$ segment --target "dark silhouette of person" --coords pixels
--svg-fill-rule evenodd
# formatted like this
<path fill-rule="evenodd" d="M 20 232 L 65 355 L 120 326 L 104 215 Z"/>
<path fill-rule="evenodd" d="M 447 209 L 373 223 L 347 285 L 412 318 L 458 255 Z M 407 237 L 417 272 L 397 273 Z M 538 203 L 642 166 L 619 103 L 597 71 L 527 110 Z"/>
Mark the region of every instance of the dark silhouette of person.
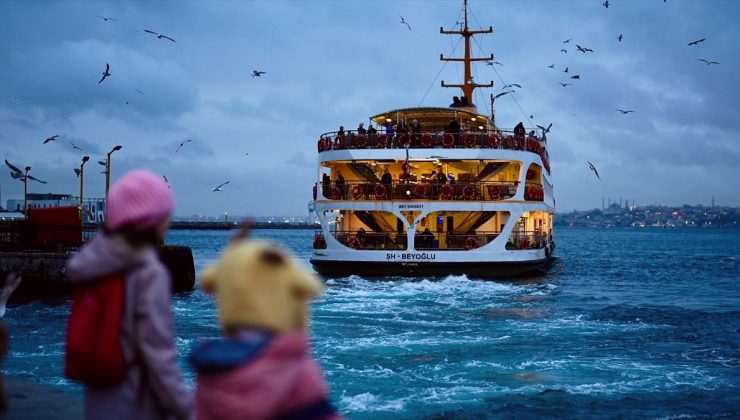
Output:
<path fill-rule="evenodd" d="M 330 176 L 326 173 L 324 173 L 322 177 L 322 192 L 325 197 L 329 197 L 330 195 L 330 185 L 331 181 Z"/>
<path fill-rule="evenodd" d="M 340 171 L 337 171 L 337 175 L 335 183 L 337 188 L 339 188 L 341 197 L 344 198 L 345 196 L 345 181 Z"/>
<path fill-rule="evenodd" d="M 363 227 L 360 227 L 357 232 L 357 236 L 360 241 L 360 242 L 364 247 L 366 244 L 366 232 Z"/>
<path fill-rule="evenodd" d="M 390 187 L 392 183 L 392 177 L 387 168 L 386 168 L 381 178 L 381 183 L 387 186 L 388 187 Z"/>
<path fill-rule="evenodd" d="M 514 131 L 514 133 L 515 137 L 519 138 L 523 138 L 526 134 L 526 130 L 522 122 L 521 121 L 515 126 Z"/>
<path fill-rule="evenodd" d="M 458 121 L 456 119 L 452 119 L 448 125 L 448 126 L 446 130 L 447 133 L 451 133 L 453 135 L 455 144 L 458 144 L 459 142 L 460 125 Z"/>
<path fill-rule="evenodd" d="M 373 146 L 375 146 L 375 140 L 377 136 L 377 130 L 371 123 L 369 126 L 367 131 L 368 133 L 369 144 Z"/>
<path fill-rule="evenodd" d="M 363 123 L 359 123 L 359 125 L 357 129 L 357 133 L 360 135 L 364 135 L 368 132 L 367 131 L 364 127 L 364 125 Z"/>
<path fill-rule="evenodd" d="M 413 140 L 412 145 L 414 146 L 418 146 L 419 144 L 420 138 L 422 131 L 422 125 L 415 119 L 413 119 L 411 125 L 411 132 L 413 135 Z"/>

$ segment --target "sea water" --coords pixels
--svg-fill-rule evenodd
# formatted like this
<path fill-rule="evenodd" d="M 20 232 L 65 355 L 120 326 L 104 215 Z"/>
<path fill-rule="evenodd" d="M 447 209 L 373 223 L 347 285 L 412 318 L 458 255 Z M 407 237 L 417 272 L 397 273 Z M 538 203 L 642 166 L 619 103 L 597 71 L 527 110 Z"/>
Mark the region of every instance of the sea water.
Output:
<path fill-rule="evenodd" d="M 526 281 L 483 281 L 465 277 L 364 279 L 356 276 L 327 280 L 326 293 L 313 305 L 311 329 L 314 352 L 325 372 L 334 404 L 349 418 L 616 417 L 687 418 L 698 416 L 740 417 L 740 230 L 660 229 L 589 230 L 557 229 L 556 261 L 548 275 Z M 11 350 L 4 367 L 8 375 L 79 392 L 79 388 L 63 378 L 63 342 L 69 301 L 53 302 L 37 302 L 11 307 L 5 319 L 12 332 Z M 219 335 L 214 299 L 199 290 L 173 297 L 178 349 L 189 384 L 194 375 L 184 359 L 197 338 Z M 233 232 L 213 231 L 172 231 L 167 242 L 193 247 L 197 270 L 216 260 Z M 291 249 L 304 264 L 309 265 L 313 232 L 309 230 L 262 230 L 253 235 L 274 240 Z"/>

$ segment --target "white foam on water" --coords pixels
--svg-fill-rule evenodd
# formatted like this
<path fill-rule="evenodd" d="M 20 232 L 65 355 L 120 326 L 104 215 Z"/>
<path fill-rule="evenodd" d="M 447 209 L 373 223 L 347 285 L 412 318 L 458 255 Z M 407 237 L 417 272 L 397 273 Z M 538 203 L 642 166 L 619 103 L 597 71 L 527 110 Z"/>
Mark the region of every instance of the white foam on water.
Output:
<path fill-rule="evenodd" d="M 377 396 L 368 392 L 357 394 L 358 395 L 348 396 L 343 394 L 340 398 L 339 404 L 340 412 L 365 412 L 369 411 L 373 412 L 378 411 L 384 411 L 399 412 L 403 410 L 405 406 L 407 398 L 384 400 Z"/>

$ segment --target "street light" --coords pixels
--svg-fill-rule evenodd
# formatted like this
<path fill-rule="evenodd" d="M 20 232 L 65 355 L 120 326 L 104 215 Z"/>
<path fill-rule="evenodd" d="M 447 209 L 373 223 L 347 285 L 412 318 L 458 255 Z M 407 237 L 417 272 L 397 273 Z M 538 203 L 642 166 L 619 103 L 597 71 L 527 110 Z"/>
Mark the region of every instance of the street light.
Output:
<path fill-rule="evenodd" d="M 23 179 L 24 185 L 24 214 L 27 218 L 28 202 L 27 196 L 28 194 L 27 190 L 28 178 L 28 173 L 31 169 L 31 166 L 27 166 L 23 169 L 25 169 L 25 175 Z"/>
<path fill-rule="evenodd" d="M 81 215 L 81 219 L 84 220 L 84 202 L 83 198 L 84 188 L 84 169 L 85 163 L 89 161 L 90 157 L 88 156 L 83 156 L 80 167 L 80 203 Z"/>
<path fill-rule="evenodd" d="M 110 170 L 111 162 L 111 154 L 117 151 L 122 149 L 122 145 L 116 145 L 111 151 L 107 153 L 106 168 L 106 198 L 107 198 L 109 190 L 110 184 L 111 168 Z"/>

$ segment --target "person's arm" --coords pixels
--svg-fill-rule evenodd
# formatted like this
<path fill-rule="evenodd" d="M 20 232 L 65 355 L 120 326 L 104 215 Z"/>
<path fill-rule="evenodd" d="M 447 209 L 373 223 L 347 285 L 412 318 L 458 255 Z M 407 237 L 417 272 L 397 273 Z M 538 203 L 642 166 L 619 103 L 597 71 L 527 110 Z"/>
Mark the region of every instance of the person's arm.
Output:
<path fill-rule="evenodd" d="M 144 278 L 136 279 L 138 288 L 136 296 L 135 313 L 137 325 L 136 332 L 136 345 L 143 364 L 143 368 L 148 382 L 162 406 L 170 413 L 180 418 L 189 418 L 192 414 L 192 395 L 185 385 L 179 368 L 177 364 L 177 356 L 174 341 L 174 322 L 171 308 L 170 287 L 171 281 L 168 274 L 163 267 L 153 267 L 137 274 Z"/>

